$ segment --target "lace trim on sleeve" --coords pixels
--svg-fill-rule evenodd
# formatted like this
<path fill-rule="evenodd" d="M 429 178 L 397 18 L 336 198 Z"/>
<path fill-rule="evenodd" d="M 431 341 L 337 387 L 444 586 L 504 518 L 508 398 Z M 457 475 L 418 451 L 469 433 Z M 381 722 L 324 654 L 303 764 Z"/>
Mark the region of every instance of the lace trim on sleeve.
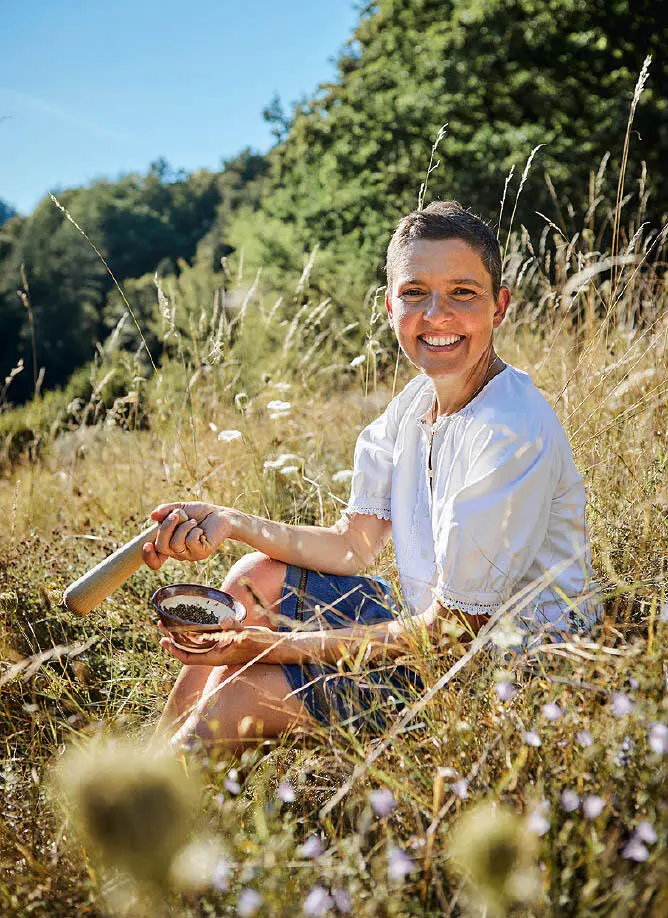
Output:
<path fill-rule="evenodd" d="M 348 516 L 355 514 L 375 515 L 380 519 L 387 520 L 391 520 L 391 513 L 390 509 L 363 505 L 348 506 L 343 512 L 343 515 Z"/>
<path fill-rule="evenodd" d="M 483 594 L 479 597 L 462 598 L 462 595 L 443 587 L 437 587 L 434 591 L 434 595 L 438 602 L 445 607 L 454 610 L 458 610 L 470 615 L 476 615 L 491 616 L 499 609 L 502 603 L 498 599 L 495 594 L 493 599 L 489 594 Z"/>

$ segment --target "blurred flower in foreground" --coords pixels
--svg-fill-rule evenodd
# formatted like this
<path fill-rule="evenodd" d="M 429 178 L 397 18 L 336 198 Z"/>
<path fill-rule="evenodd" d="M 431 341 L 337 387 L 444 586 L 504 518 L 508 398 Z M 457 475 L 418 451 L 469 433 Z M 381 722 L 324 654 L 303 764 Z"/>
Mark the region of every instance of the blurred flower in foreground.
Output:
<path fill-rule="evenodd" d="M 649 851 L 643 842 L 638 837 L 632 837 L 623 850 L 622 855 L 624 858 L 638 862 L 644 862 L 649 856 Z"/>
<path fill-rule="evenodd" d="M 343 469 L 336 472 L 332 477 L 333 481 L 339 483 L 346 482 L 351 480 L 353 476 L 353 470 L 347 469 Z"/>
<path fill-rule="evenodd" d="M 273 400 L 268 402 L 267 407 L 270 419 L 279 419 L 287 416 L 289 413 L 292 406 L 290 402 L 279 400 Z"/>
<path fill-rule="evenodd" d="M 261 895 L 255 890 L 251 888 L 243 888 L 240 893 L 237 902 L 237 914 L 243 918 L 249 918 L 257 912 L 261 905 L 262 901 Z"/>
<path fill-rule="evenodd" d="M 226 891 L 232 868 L 224 853 L 221 843 L 216 839 L 195 839 L 183 848 L 174 859 L 170 872 L 173 885 L 182 892 L 195 894 L 204 892 L 208 887 L 212 887 L 222 892 Z"/>
<path fill-rule="evenodd" d="M 402 879 L 415 869 L 415 862 L 406 853 L 401 847 L 395 845 L 388 848 L 388 872 L 390 877 L 395 880 Z"/>
<path fill-rule="evenodd" d="M 545 814 L 549 809 L 549 801 L 543 800 L 538 805 L 529 815 L 527 819 L 527 828 L 540 837 L 547 833 L 550 827 L 550 823 Z"/>
<path fill-rule="evenodd" d="M 355 357 L 351 360 L 349 365 L 354 368 L 363 364 L 366 360 L 366 355 L 361 354 Z"/>
<path fill-rule="evenodd" d="M 578 809 L 579 803 L 579 797 L 577 793 L 570 789 L 566 789 L 561 792 L 560 800 L 563 811 L 570 813 Z"/>
<path fill-rule="evenodd" d="M 580 746 L 584 748 L 590 748 L 593 744 L 593 739 L 591 734 L 589 730 L 584 730 L 576 733 L 576 741 Z"/>
<path fill-rule="evenodd" d="M 304 915 L 309 916 L 322 916 L 332 909 L 335 903 L 334 899 L 332 898 L 324 887 L 320 885 L 316 885 L 310 892 L 304 901 L 303 910 Z"/>
<path fill-rule="evenodd" d="M 509 680 L 505 679 L 496 683 L 496 692 L 501 702 L 506 702 L 512 699 L 516 693 L 516 688 Z"/>
<path fill-rule="evenodd" d="M 657 840 L 657 834 L 652 824 L 648 821 L 644 820 L 639 823 L 635 830 L 635 835 L 647 844 L 654 844 Z"/>
<path fill-rule="evenodd" d="M 522 731 L 521 735 L 523 742 L 527 745 L 535 747 L 541 747 L 541 740 L 538 734 L 534 731 Z"/>
<path fill-rule="evenodd" d="M 605 802 L 599 795 L 589 795 L 582 800 L 583 811 L 586 817 L 592 820 L 597 818 L 603 810 L 605 806 Z"/>
<path fill-rule="evenodd" d="M 223 430 L 218 434 L 217 439 L 224 442 L 231 442 L 242 437 L 241 431 L 234 429 L 229 429 L 227 430 Z"/>
<path fill-rule="evenodd" d="M 629 696 L 621 692 L 613 692 L 611 699 L 611 710 L 614 716 L 619 717 L 627 716 L 631 711 L 633 707 L 633 702 L 629 697 Z"/>
<path fill-rule="evenodd" d="M 511 618 L 506 617 L 501 619 L 494 628 L 491 633 L 491 640 L 495 645 L 501 649 L 511 648 L 520 645 L 525 635 L 520 631 Z"/>
<path fill-rule="evenodd" d="M 544 717 L 549 721 L 554 722 L 560 718 L 563 713 L 560 707 L 555 702 L 550 702 L 544 705 L 543 705 L 541 710 Z"/>
<path fill-rule="evenodd" d="M 655 722 L 650 725 L 648 733 L 648 742 L 650 747 L 655 753 L 663 755 L 668 754 L 668 727 L 664 724 L 660 722 Z"/>
<path fill-rule="evenodd" d="M 338 887 L 332 890 L 332 896 L 337 909 L 343 914 L 350 914 L 352 911 L 352 901 L 350 895 L 346 889 Z"/>
<path fill-rule="evenodd" d="M 296 793 L 292 785 L 289 781 L 283 781 L 279 784 L 277 794 L 280 800 L 285 803 L 291 803 L 295 801 L 296 797 Z"/>
<path fill-rule="evenodd" d="M 397 805 L 394 795 L 390 789 L 385 788 L 372 791 L 369 795 L 370 804 L 375 814 L 381 818 L 388 817 L 395 809 Z"/>
<path fill-rule="evenodd" d="M 300 856 L 310 859 L 316 859 L 322 854 L 324 849 L 321 839 L 315 835 L 311 835 L 304 843 L 299 850 Z"/>
<path fill-rule="evenodd" d="M 535 835 L 526 832 L 527 824 L 522 818 L 499 807 L 483 805 L 465 813 L 456 825 L 451 843 L 450 852 L 454 862 L 471 883 L 473 894 L 487 913 L 503 915 L 514 903 L 534 901 L 539 891 L 539 877 L 535 864 L 536 844 Z"/>
<path fill-rule="evenodd" d="M 174 859 L 187 840 L 198 805 L 196 787 L 186 776 L 175 758 L 151 753 L 125 741 L 90 742 L 85 749 L 71 750 L 64 756 L 55 775 L 55 789 L 66 799 L 68 816 L 73 815 L 88 847 L 98 851 L 103 863 L 123 870 L 140 884 L 161 888 L 166 885 Z"/>

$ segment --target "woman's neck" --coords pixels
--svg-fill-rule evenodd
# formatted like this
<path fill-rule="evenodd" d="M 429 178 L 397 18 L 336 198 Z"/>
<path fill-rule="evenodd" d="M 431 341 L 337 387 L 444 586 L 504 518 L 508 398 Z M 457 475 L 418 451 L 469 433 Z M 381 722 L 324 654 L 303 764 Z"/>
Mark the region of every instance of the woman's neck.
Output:
<path fill-rule="evenodd" d="M 450 415 L 462 409 L 479 394 L 487 383 L 507 366 L 492 348 L 481 359 L 472 370 L 464 377 L 442 377 L 432 378 L 436 396 L 434 418 L 443 415 Z"/>

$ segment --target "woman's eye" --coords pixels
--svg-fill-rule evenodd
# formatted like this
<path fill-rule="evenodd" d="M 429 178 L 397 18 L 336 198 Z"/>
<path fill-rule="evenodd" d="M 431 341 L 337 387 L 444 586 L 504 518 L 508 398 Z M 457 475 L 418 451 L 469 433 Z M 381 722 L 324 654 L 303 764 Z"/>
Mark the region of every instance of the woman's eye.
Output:
<path fill-rule="evenodd" d="M 462 297 L 470 297 L 475 295 L 475 291 L 469 288 L 459 287 L 461 288 L 456 288 L 453 292 L 455 296 Z"/>
<path fill-rule="evenodd" d="M 419 289 L 415 288 L 409 288 L 402 293 L 402 296 L 412 297 L 419 296 L 423 295 L 423 291 Z"/>

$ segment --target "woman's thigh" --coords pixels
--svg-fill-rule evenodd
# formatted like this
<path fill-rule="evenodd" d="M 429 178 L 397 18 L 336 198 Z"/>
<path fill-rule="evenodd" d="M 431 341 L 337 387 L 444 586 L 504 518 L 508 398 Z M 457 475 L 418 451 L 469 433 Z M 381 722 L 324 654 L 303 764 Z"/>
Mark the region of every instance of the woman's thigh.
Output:
<path fill-rule="evenodd" d="M 196 709 L 184 728 L 184 732 L 196 735 L 207 745 L 222 745 L 240 748 L 264 738 L 275 738 L 298 726 L 306 727 L 314 723 L 300 698 L 293 695 L 291 686 L 280 666 L 259 663 L 246 667 L 216 667 L 212 670 Z"/>

